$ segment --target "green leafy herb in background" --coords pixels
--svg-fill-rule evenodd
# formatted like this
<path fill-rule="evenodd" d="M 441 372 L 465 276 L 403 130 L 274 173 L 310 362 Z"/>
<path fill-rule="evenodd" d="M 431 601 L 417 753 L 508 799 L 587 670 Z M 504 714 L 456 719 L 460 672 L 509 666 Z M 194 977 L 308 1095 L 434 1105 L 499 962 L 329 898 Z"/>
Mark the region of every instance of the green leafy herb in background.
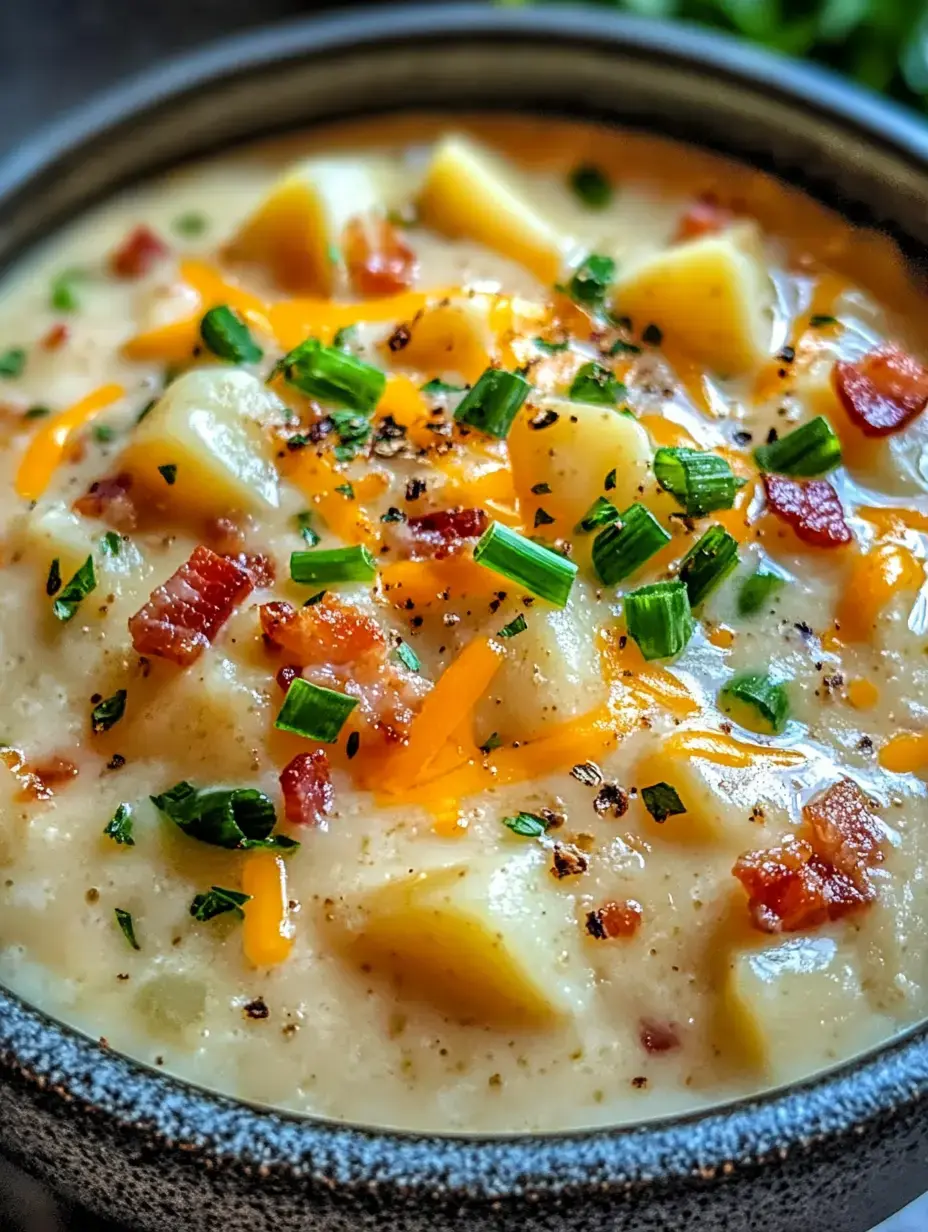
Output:
<path fill-rule="evenodd" d="M 721 28 L 790 55 L 812 58 L 866 85 L 928 110 L 928 7 L 917 0 L 600 0 L 604 5 L 648 17 L 685 20 Z M 532 0 L 501 0 L 514 8 Z"/>

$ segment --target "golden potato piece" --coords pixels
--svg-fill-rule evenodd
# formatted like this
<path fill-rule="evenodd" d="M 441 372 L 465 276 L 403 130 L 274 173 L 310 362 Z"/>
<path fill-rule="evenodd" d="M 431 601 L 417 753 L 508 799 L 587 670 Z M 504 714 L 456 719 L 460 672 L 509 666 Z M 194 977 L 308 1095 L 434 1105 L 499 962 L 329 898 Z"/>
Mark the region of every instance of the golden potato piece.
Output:
<path fill-rule="evenodd" d="M 34 561 L 43 574 L 43 581 L 53 559 L 57 558 L 62 576 L 66 581 L 94 551 L 93 524 L 73 512 L 64 503 L 56 502 L 39 504 L 22 519 L 17 538 L 18 547 L 25 557 Z M 99 523 L 95 525 L 102 533 L 106 528 Z"/>
<path fill-rule="evenodd" d="M 613 290 L 613 308 L 618 312 L 631 317 L 637 330 L 653 323 L 660 328 L 668 345 L 682 351 L 720 375 L 736 375 L 752 368 L 771 353 L 774 289 L 764 262 L 758 232 L 751 224 L 741 224 L 726 232 L 675 245 L 620 271 Z"/>
<path fill-rule="evenodd" d="M 421 220 L 428 226 L 447 235 L 475 240 L 528 268 L 540 281 L 550 284 L 557 280 L 570 240 L 562 236 L 540 206 L 540 195 L 495 153 L 462 135 L 452 134 L 442 139 L 435 148 L 418 200 Z"/>
<path fill-rule="evenodd" d="M 380 971 L 386 966 L 398 977 L 402 990 L 464 1020 L 496 1025 L 546 1025 L 579 1012 L 589 999 L 592 976 L 582 956 L 572 897 L 559 889 L 547 871 L 548 853 L 539 847 L 502 862 L 485 860 L 427 871 L 374 888 L 358 900 L 344 936 L 353 955 Z"/>
<path fill-rule="evenodd" d="M 134 432 L 119 464 L 159 497 L 169 490 L 159 467 L 167 465 L 177 467 L 170 490 L 171 506 L 205 516 L 224 514 L 232 510 L 257 512 L 278 506 L 278 478 L 272 459 L 273 449 L 262 426 L 279 420 L 282 404 L 255 376 L 236 368 L 208 367 L 190 371 L 173 382 Z"/>
<path fill-rule="evenodd" d="M 517 418 L 507 439 L 516 487 L 528 519 L 540 504 L 556 521 L 545 526 L 545 534 L 552 539 L 573 536 L 574 528 L 598 496 L 605 495 L 622 511 L 640 498 L 639 488 L 648 481 L 652 452 L 646 431 L 631 417 L 608 407 L 578 403 L 556 398 L 535 399 Z M 541 429 L 531 427 L 532 415 L 540 408 L 556 412 L 558 420 Z M 552 491 L 541 496 L 531 493 L 532 486 L 546 482 Z M 615 469 L 615 487 L 607 491 L 605 485 L 607 474 Z"/>
<path fill-rule="evenodd" d="M 360 214 L 380 212 L 401 199 L 399 166 L 386 159 L 347 157 L 312 158 L 297 165 L 275 184 L 265 199 L 232 239 L 226 251 L 233 258 L 267 265 L 277 282 L 293 292 L 329 296 L 334 292 L 338 268 L 338 249 L 346 222 Z"/>

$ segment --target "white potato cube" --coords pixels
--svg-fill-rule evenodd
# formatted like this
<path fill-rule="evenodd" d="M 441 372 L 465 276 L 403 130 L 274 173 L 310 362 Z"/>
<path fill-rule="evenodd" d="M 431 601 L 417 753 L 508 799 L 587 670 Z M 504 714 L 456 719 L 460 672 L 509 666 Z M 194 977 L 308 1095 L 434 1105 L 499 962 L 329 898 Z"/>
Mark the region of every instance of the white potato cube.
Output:
<path fill-rule="evenodd" d="M 62 501 L 45 503 L 41 502 L 21 519 L 14 539 L 24 557 L 34 562 L 44 578 L 53 559 L 58 559 L 62 576 L 66 581 L 94 551 L 93 529 L 98 529 L 101 533 L 107 529 L 98 523 L 94 523 L 72 512 Z"/>
<path fill-rule="evenodd" d="M 675 245 L 619 271 L 613 290 L 613 308 L 631 317 L 637 330 L 653 323 L 660 328 L 669 347 L 676 348 L 722 375 L 738 375 L 758 364 L 771 353 L 774 289 L 765 264 L 758 231 L 752 224 L 740 224 L 724 232 Z"/>

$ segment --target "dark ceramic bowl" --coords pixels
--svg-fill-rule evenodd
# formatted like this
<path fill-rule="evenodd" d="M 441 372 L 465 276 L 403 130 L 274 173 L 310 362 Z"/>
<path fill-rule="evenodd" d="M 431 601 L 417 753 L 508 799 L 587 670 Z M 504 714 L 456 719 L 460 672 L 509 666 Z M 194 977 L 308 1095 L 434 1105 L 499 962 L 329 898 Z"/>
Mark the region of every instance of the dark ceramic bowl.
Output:
<path fill-rule="evenodd" d="M 580 1229 L 596 1231 L 863 1232 L 928 1186 L 928 1044 L 925 1028 L 810 1082 L 689 1117 L 622 1129 L 537 1137 L 420 1137 L 297 1119 L 220 1098 L 125 1060 L 7 995 L 0 997 L 0 1148 L 61 1192 L 97 1212 L 138 1228 L 193 1232 L 323 1229 Z M 397 108 L 495 108 L 563 114 L 635 125 L 693 140 L 772 170 L 855 218 L 890 229 L 915 258 L 928 240 L 928 131 L 912 118 L 817 71 L 776 60 L 724 39 L 583 9 L 512 10 L 451 6 L 354 14 L 251 34 L 179 61 L 105 96 L 16 151 L 0 169 L 0 263 L 8 263 L 51 228 L 122 184 L 175 161 L 289 126 Z"/>

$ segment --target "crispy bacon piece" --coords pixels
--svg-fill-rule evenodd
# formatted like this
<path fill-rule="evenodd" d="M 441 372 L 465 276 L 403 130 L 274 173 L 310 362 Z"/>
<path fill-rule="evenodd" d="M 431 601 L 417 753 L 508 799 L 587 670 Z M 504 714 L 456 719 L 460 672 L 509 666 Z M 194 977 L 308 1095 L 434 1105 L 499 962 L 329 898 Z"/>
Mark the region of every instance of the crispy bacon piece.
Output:
<path fill-rule="evenodd" d="M 680 218 L 674 238 L 675 242 L 691 240 L 719 232 L 729 226 L 734 219 L 731 211 L 719 205 L 715 198 L 707 194 L 693 202 L 686 210 Z"/>
<path fill-rule="evenodd" d="M 642 921 L 643 914 L 641 905 L 635 900 L 607 901 L 600 907 L 588 913 L 586 920 L 586 927 L 588 934 L 598 940 L 602 940 L 621 937 L 631 937 L 636 933 Z"/>
<path fill-rule="evenodd" d="M 460 553 L 485 531 L 489 523 L 486 512 L 479 508 L 438 510 L 411 517 L 404 523 L 395 523 L 390 526 L 392 544 L 399 554 L 410 560 L 443 559 Z"/>
<path fill-rule="evenodd" d="M 843 546 L 852 540 L 852 533 L 845 519 L 843 507 L 835 488 L 826 480 L 797 481 L 780 475 L 764 474 L 763 479 L 768 505 L 772 512 L 788 524 L 800 539 L 816 547 L 830 548 Z"/>
<path fill-rule="evenodd" d="M 852 422 L 867 436 L 882 437 L 901 431 L 928 406 L 928 370 L 895 344 L 887 344 L 870 352 L 854 363 L 838 360 L 833 367 L 832 380 L 838 397 Z"/>
<path fill-rule="evenodd" d="M 168 246 L 145 224 L 141 224 L 132 230 L 123 242 L 110 256 L 110 269 L 115 276 L 125 279 L 133 279 L 143 277 L 151 271 L 156 262 L 164 258 L 169 252 Z"/>
<path fill-rule="evenodd" d="M 57 351 L 70 339 L 70 327 L 63 322 L 59 322 L 51 327 L 42 338 L 40 344 L 45 351 Z"/>
<path fill-rule="evenodd" d="M 29 764 L 21 750 L 10 747 L 0 749 L 0 759 L 16 777 L 20 785 L 19 799 L 24 801 L 49 800 L 56 794 L 56 789 L 75 778 L 79 772 L 77 765 L 68 759 L 57 755 L 52 756 L 45 761 L 34 765 Z"/>
<path fill-rule="evenodd" d="M 121 532 L 130 532 L 136 528 L 138 519 L 136 507 L 130 495 L 133 479 L 130 473 L 119 473 L 94 482 L 86 494 L 80 497 L 74 502 L 73 509 L 84 516 L 99 519 Z"/>
<path fill-rule="evenodd" d="M 165 658 L 181 666 L 189 666 L 210 645 L 235 608 L 254 588 L 248 573 L 233 561 L 222 558 L 203 545 L 199 545 L 188 560 L 168 580 L 153 591 L 149 600 L 128 622 L 134 647 L 139 654 Z"/>
<path fill-rule="evenodd" d="M 355 216 L 345 225 L 342 238 L 342 250 L 352 288 L 361 296 L 387 296 L 406 290 L 414 283 L 418 268 L 416 255 L 402 237 L 398 229 L 385 218 L 373 216 Z"/>
<path fill-rule="evenodd" d="M 229 516 L 221 516 L 207 522 L 203 527 L 204 539 L 208 546 L 219 555 L 228 556 L 234 556 L 243 551 L 246 540 L 245 530 Z"/>
<path fill-rule="evenodd" d="M 377 621 L 331 595 L 327 595 L 313 606 L 296 609 L 286 602 L 273 602 L 262 605 L 259 610 L 262 629 L 271 642 L 289 651 L 303 664 L 347 665 L 373 652 L 386 652 L 387 640 Z"/>
<path fill-rule="evenodd" d="M 641 1020 L 639 1024 L 639 1039 L 644 1049 L 651 1054 L 667 1052 L 679 1047 L 680 1041 L 676 1027 L 671 1023 L 665 1023 L 646 1018 Z"/>
<path fill-rule="evenodd" d="M 271 587 L 276 579 L 276 568 L 274 560 L 265 554 L 261 553 L 253 553 L 240 552 L 222 554 L 223 559 L 228 560 L 237 565 L 249 575 L 255 588 L 261 589 Z"/>
<path fill-rule="evenodd" d="M 280 773 L 279 779 L 284 801 L 285 818 L 293 824 L 314 826 L 319 824 L 332 809 L 334 800 L 328 757 L 324 750 L 298 753 Z"/>
<path fill-rule="evenodd" d="M 803 811 L 807 831 L 803 837 L 789 836 L 778 846 L 745 853 L 736 862 L 733 871 L 749 895 L 748 907 L 755 927 L 764 932 L 788 932 L 813 928 L 861 908 L 876 897 L 868 870 L 883 859 L 881 845 L 884 835 L 879 820 L 872 813 L 862 792 L 852 780 L 843 779 L 808 804 Z"/>

